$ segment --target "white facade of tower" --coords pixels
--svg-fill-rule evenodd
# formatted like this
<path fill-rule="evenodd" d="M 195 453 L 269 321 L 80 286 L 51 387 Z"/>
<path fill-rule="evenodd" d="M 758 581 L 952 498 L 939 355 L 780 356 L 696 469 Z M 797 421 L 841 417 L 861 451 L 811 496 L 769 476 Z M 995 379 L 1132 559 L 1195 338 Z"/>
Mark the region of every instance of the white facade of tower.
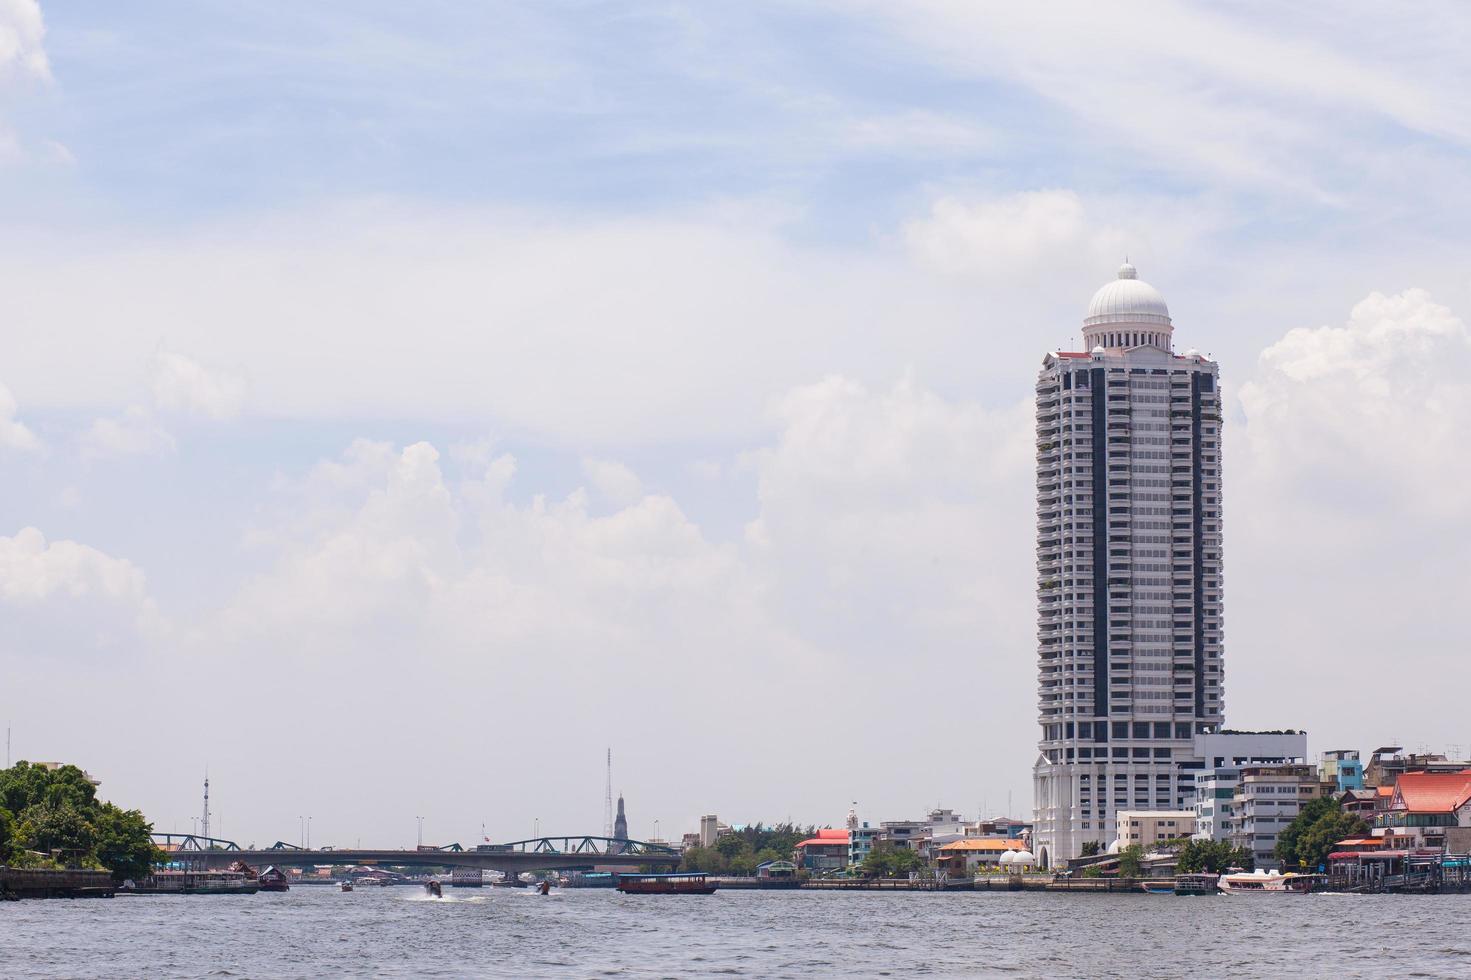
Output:
<path fill-rule="evenodd" d="M 1223 716 L 1222 555 L 1219 385 L 1216 364 L 1195 353 L 1172 353 L 1172 324 L 1164 299 L 1127 265 L 1094 296 L 1084 323 L 1084 352 L 1047 354 L 1037 382 L 1038 568 L 1040 754 L 1034 768 L 1034 851 L 1047 866 L 1058 867 L 1093 840 L 1105 847 L 1115 839 L 1115 814 L 1120 810 L 1178 810 L 1191 805 L 1194 773 L 1203 766 L 1191 747 L 1194 734 L 1219 730 Z"/>

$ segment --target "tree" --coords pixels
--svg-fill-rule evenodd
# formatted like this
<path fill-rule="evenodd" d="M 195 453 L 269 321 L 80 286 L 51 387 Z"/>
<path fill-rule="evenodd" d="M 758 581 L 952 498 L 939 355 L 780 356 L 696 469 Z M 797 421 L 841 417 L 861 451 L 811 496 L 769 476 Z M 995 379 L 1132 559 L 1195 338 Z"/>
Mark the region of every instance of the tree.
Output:
<path fill-rule="evenodd" d="M 691 847 L 684 850 L 680 866 L 681 871 L 702 871 L 708 874 L 723 874 L 728 868 L 728 860 L 716 848 Z"/>
<path fill-rule="evenodd" d="M 31 806 L 22 812 L 18 837 L 25 848 L 47 854 L 58 851 L 65 864 L 80 865 L 95 857 L 96 831 L 81 812 L 67 801 L 59 804 L 39 803 Z"/>
<path fill-rule="evenodd" d="M 1284 869 L 1314 869 L 1323 866 L 1337 841 L 1368 833 L 1370 827 L 1361 817 L 1343 811 L 1340 803 L 1333 797 L 1319 797 L 1304 804 L 1299 813 L 1279 834 L 1275 854 Z"/>
<path fill-rule="evenodd" d="M 1081 856 L 1087 857 L 1090 856 L 1095 856 L 1101 853 L 1102 848 L 1100 841 L 1085 841 L 1081 846 Z"/>
<path fill-rule="evenodd" d="M 115 881 L 143 878 L 163 856 L 151 839 L 152 826 L 137 809 L 125 811 L 110 803 L 103 803 L 93 821 L 96 834 L 95 854 L 102 866 L 110 870 Z"/>
<path fill-rule="evenodd" d="M 52 768 L 21 761 L 0 774 L 0 860 L 44 866 L 53 863 L 22 852 L 31 851 L 47 854 L 57 852 L 65 865 L 111 869 L 117 880 L 142 877 L 161 856 L 151 841 L 152 827 L 138 811 L 127 811 L 97 800 L 94 787 L 80 768 L 69 765 Z"/>
<path fill-rule="evenodd" d="M 885 843 L 876 846 L 867 853 L 860 869 L 865 875 L 872 877 L 906 877 L 913 871 L 920 869 L 925 865 L 918 853 L 910 849 Z"/>
<path fill-rule="evenodd" d="M 715 843 L 715 849 L 728 860 L 735 857 L 748 849 L 748 844 L 742 835 L 734 833 L 728 833 L 721 836 Z"/>
<path fill-rule="evenodd" d="M 1177 851 L 1177 870 L 1181 873 L 1222 873 L 1232 867 L 1250 868 L 1253 862 L 1251 852 L 1243 848 L 1234 848 L 1226 841 L 1200 840 L 1192 839 L 1182 842 Z"/>
<path fill-rule="evenodd" d="M 1119 860 L 1118 867 L 1120 876 L 1132 878 L 1140 876 L 1144 852 L 1141 844 L 1130 844 L 1120 849 L 1117 856 Z"/>
<path fill-rule="evenodd" d="M 40 803 L 55 805 L 68 804 L 85 814 L 96 805 L 95 790 L 81 769 L 71 765 L 63 765 L 54 770 L 42 765 L 20 761 L 10 768 L 0 771 L 0 807 L 19 815 L 27 807 Z"/>

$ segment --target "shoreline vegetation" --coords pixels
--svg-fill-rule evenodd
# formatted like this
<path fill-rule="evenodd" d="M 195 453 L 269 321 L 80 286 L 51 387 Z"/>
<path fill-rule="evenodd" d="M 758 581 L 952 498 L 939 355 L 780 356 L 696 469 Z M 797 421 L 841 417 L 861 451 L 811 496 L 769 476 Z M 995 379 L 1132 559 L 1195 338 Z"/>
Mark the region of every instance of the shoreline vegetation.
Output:
<path fill-rule="evenodd" d="M 145 877 L 164 856 L 151 840 L 152 826 L 138 810 L 127 810 L 97 798 L 96 789 L 83 771 L 74 765 L 52 767 L 22 761 L 0 772 L 0 864 L 17 870 L 49 870 L 76 869 L 109 872 L 115 883 Z"/>

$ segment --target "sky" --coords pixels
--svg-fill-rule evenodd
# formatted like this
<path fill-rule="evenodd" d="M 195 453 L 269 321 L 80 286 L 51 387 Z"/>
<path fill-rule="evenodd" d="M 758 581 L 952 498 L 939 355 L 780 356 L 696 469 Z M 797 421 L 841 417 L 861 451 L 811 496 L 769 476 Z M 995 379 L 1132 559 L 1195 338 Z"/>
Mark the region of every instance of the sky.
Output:
<path fill-rule="evenodd" d="M 1311 748 L 1471 750 L 1463 696 L 1471 466 L 1471 275 L 1464 239 L 1471 216 L 1471 14 L 1457 2 L 1022 4 L 965 0 L 477 3 L 0 2 L 0 713 L 17 759 L 74 761 L 102 780 L 102 796 L 146 812 L 160 830 L 190 830 L 208 770 L 217 834 L 246 843 L 298 839 L 310 815 L 313 844 L 405 845 L 440 842 L 602 832 L 607 749 L 634 837 L 677 837 L 710 812 L 731 823 L 911 818 L 933 807 L 1028 815 L 1036 736 L 1032 385 L 1045 351 L 1076 347 L 1087 300 L 1127 256 L 1171 304 L 1177 346 L 1211 354 L 1224 378 L 1226 722 L 1234 728 L 1306 728 Z"/>

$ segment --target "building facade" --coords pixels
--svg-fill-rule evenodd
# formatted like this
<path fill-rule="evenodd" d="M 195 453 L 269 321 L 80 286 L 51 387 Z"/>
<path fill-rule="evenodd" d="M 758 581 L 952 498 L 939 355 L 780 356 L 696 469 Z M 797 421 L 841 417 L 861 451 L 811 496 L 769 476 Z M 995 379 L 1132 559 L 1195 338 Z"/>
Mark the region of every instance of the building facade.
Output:
<path fill-rule="evenodd" d="M 1329 795 L 1333 786 L 1321 781 L 1316 766 L 1307 763 L 1243 767 L 1232 803 L 1233 814 L 1227 839 L 1232 846 L 1252 851 L 1257 869 L 1274 869 L 1280 867 L 1274 853 L 1279 834 L 1298 814 L 1304 804 L 1320 796 Z"/>
<path fill-rule="evenodd" d="M 1333 782 L 1338 792 L 1365 788 L 1363 765 L 1358 751 L 1342 749 L 1322 752 L 1320 759 L 1320 778 L 1326 782 Z"/>
<path fill-rule="evenodd" d="M 1122 810 L 1116 814 L 1117 837 L 1122 846 L 1141 845 L 1147 853 L 1157 843 L 1192 837 L 1196 831 L 1196 816 L 1194 810 L 1174 810 L 1144 811 Z"/>
<path fill-rule="evenodd" d="M 1093 298 L 1083 325 L 1084 351 L 1047 354 L 1036 383 L 1040 753 L 1034 768 L 1034 849 L 1043 866 L 1058 866 L 1079 854 L 1085 841 L 1112 842 L 1118 809 L 1182 809 L 1193 801 L 1193 778 L 1183 765 L 1200 766 L 1191 746 L 1194 735 L 1217 731 L 1223 719 L 1222 556 L 1220 433 L 1221 422 L 1217 365 L 1196 352 L 1173 353 L 1171 319 L 1163 297 L 1127 264 Z"/>
<path fill-rule="evenodd" d="M 1194 771 L 1194 808 L 1196 816 L 1196 838 L 1218 841 L 1227 840 L 1233 828 L 1234 802 L 1243 767 L 1287 763 L 1304 763 L 1307 758 L 1307 736 L 1305 732 L 1231 732 L 1197 735 L 1192 746 L 1201 768 Z M 1187 766 L 1197 765 L 1193 759 Z M 1184 771 L 1182 778 L 1191 774 Z"/>

